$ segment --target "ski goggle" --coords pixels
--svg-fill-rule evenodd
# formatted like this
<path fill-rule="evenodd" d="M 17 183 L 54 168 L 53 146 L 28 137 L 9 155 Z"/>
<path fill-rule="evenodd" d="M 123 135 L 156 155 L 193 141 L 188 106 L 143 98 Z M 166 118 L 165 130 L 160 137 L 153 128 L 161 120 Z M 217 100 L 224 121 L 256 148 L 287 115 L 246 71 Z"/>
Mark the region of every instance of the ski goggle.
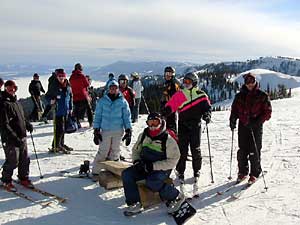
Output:
<path fill-rule="evenodd" d="M 158 127 L 160 124 L 160 120 L 156 119 L 150 119 L 152 120 L 147 120 L 146 122 L 149 127 Z"/>
<path fill-rule="evenodd" d="M 251 84 L 255 83 L 255 78 L 251 76 L 247 76 L 244 81 L 245 81 L 245 84 Z"/>
<path fill-rule="evenodd" d="M 189 79 L 185 79 L 184 78 L 183 83 L 189 85 L 193 83 L 193 81 Z"/>

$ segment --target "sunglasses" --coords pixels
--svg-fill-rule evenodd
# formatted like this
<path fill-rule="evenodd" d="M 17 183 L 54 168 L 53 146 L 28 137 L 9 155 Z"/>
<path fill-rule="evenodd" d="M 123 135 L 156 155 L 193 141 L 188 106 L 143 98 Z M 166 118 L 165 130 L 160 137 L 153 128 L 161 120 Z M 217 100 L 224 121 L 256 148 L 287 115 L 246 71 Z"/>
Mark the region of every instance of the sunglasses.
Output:
<path fill-rule="evenodd" d="M 58 78 L 66 78 L 66 76 L 62 75 L 58 75 Z"/>
<path fill-rule="evenodd" d="M 255 83 L 255 78 L 254 78 L 251 76 L 247 76 L 245 79 L 245 84 L 251 84 Z"/>
<path fill-rule="evenodd" d="M 156 119 L 150 119 L 152 120 L 147 120 L 146 122 L 149 127 L 155 127 L 159 126 L 160 122 L 160 120 Z"/>
<path fill-rule="evenodd" d="M 183 83 L 188 85 L 192 84 L 193 81 L 189 79 L 185 79 L 184 78 Z"/>

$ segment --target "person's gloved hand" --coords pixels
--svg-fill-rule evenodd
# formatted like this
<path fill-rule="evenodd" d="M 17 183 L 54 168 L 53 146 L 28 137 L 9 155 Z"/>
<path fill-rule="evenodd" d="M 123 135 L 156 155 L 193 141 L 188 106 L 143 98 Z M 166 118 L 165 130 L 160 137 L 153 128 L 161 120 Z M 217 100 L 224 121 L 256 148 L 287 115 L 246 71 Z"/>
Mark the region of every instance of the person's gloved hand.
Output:
<path fill-rule="evenodd" d="M 229 125 L 232 131 L 236 128 L 236 120 L 230 120 L 230 124 Z"/>
<path fill-rule="evenodd" d="M 139 160 L 135 160 L 133 163 L 133 167 L 135 168 L 137 172 L 142 174 L 146 172 L 145 169 L 145 165 L 144 160 L 143 162 L 140 158 Z"/>
<path fill-rule="evenodd" d="M 203 113 L 202 119 L 207 123 L 205 124 L 209 124 L 211 121 L 211 114 L 210 113 L 206 113 L 204 115 Z"/>
<path fill-rule="evenodd" d="M 125 145 L 128 146 L 131 142 L 131 138 L 132 134 L 131 129 L 130 130 L 129 128 L 125 130 L 125 135 L 123 136 L 122 141 L 126 140 L 125 141 Z"/>
<path fill-rule="evenodd" d="M 30 132 L 31 134 L 33 131 L 33 125 L 31 123 L 27 122 L 26 125 L 26 130 Z"/>
<path fill-rule="evenodd" d="M 95 128 L 97 129 L 94 129 L 94 137 L 93 142 L 94 140 L 95 145 L 99 145 L 100 143 L 101 141 L 102 143 L 102 136 L 99 128 Z"/>

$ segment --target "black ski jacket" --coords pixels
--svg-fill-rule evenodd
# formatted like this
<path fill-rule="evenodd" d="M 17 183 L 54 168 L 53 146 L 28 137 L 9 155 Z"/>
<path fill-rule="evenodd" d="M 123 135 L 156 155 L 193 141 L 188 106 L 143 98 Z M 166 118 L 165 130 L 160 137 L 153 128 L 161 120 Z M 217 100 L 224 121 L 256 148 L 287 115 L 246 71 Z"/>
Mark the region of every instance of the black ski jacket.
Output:
<path fill-rule="evenodd" d="M 40 81 L 38 80 L 32 80 L 29 86 L 29 93 L 34 96 L 40 96 L 42 91 L 44 94 L 45 92 L 45 90 L 44 90 L 42 85 Z"/>
<path fill-rule="evenodd" d="M 27 136 L 26 133 L 26 128 L 31 125 L 30 124 L 25 118 L 24 113 L 22 106 L 17 100 L 16 96 L 11 95 L 5 91 L 3 92 L 2 93 L 2 97 L 0 113 L 1 139 L 3 143 L 8 143 L 13 144 L 17 142 L 20 142 L 21 139 Z"/>

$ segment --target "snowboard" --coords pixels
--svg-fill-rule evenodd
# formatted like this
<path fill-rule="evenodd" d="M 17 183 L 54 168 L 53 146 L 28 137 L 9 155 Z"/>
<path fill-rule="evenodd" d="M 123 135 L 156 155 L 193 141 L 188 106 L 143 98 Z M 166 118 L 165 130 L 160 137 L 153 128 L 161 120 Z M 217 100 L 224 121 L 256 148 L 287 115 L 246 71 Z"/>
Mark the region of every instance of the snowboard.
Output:
<path fill-rule="evenodd" d="M 196 214 L 196 210 L 191 204 L 186 201 L 184 201 L 181 205 L 179 209 L 172 214 L 173 217 L 177 225 L 181 225 L 188 221 L 193 216 Z"/>

